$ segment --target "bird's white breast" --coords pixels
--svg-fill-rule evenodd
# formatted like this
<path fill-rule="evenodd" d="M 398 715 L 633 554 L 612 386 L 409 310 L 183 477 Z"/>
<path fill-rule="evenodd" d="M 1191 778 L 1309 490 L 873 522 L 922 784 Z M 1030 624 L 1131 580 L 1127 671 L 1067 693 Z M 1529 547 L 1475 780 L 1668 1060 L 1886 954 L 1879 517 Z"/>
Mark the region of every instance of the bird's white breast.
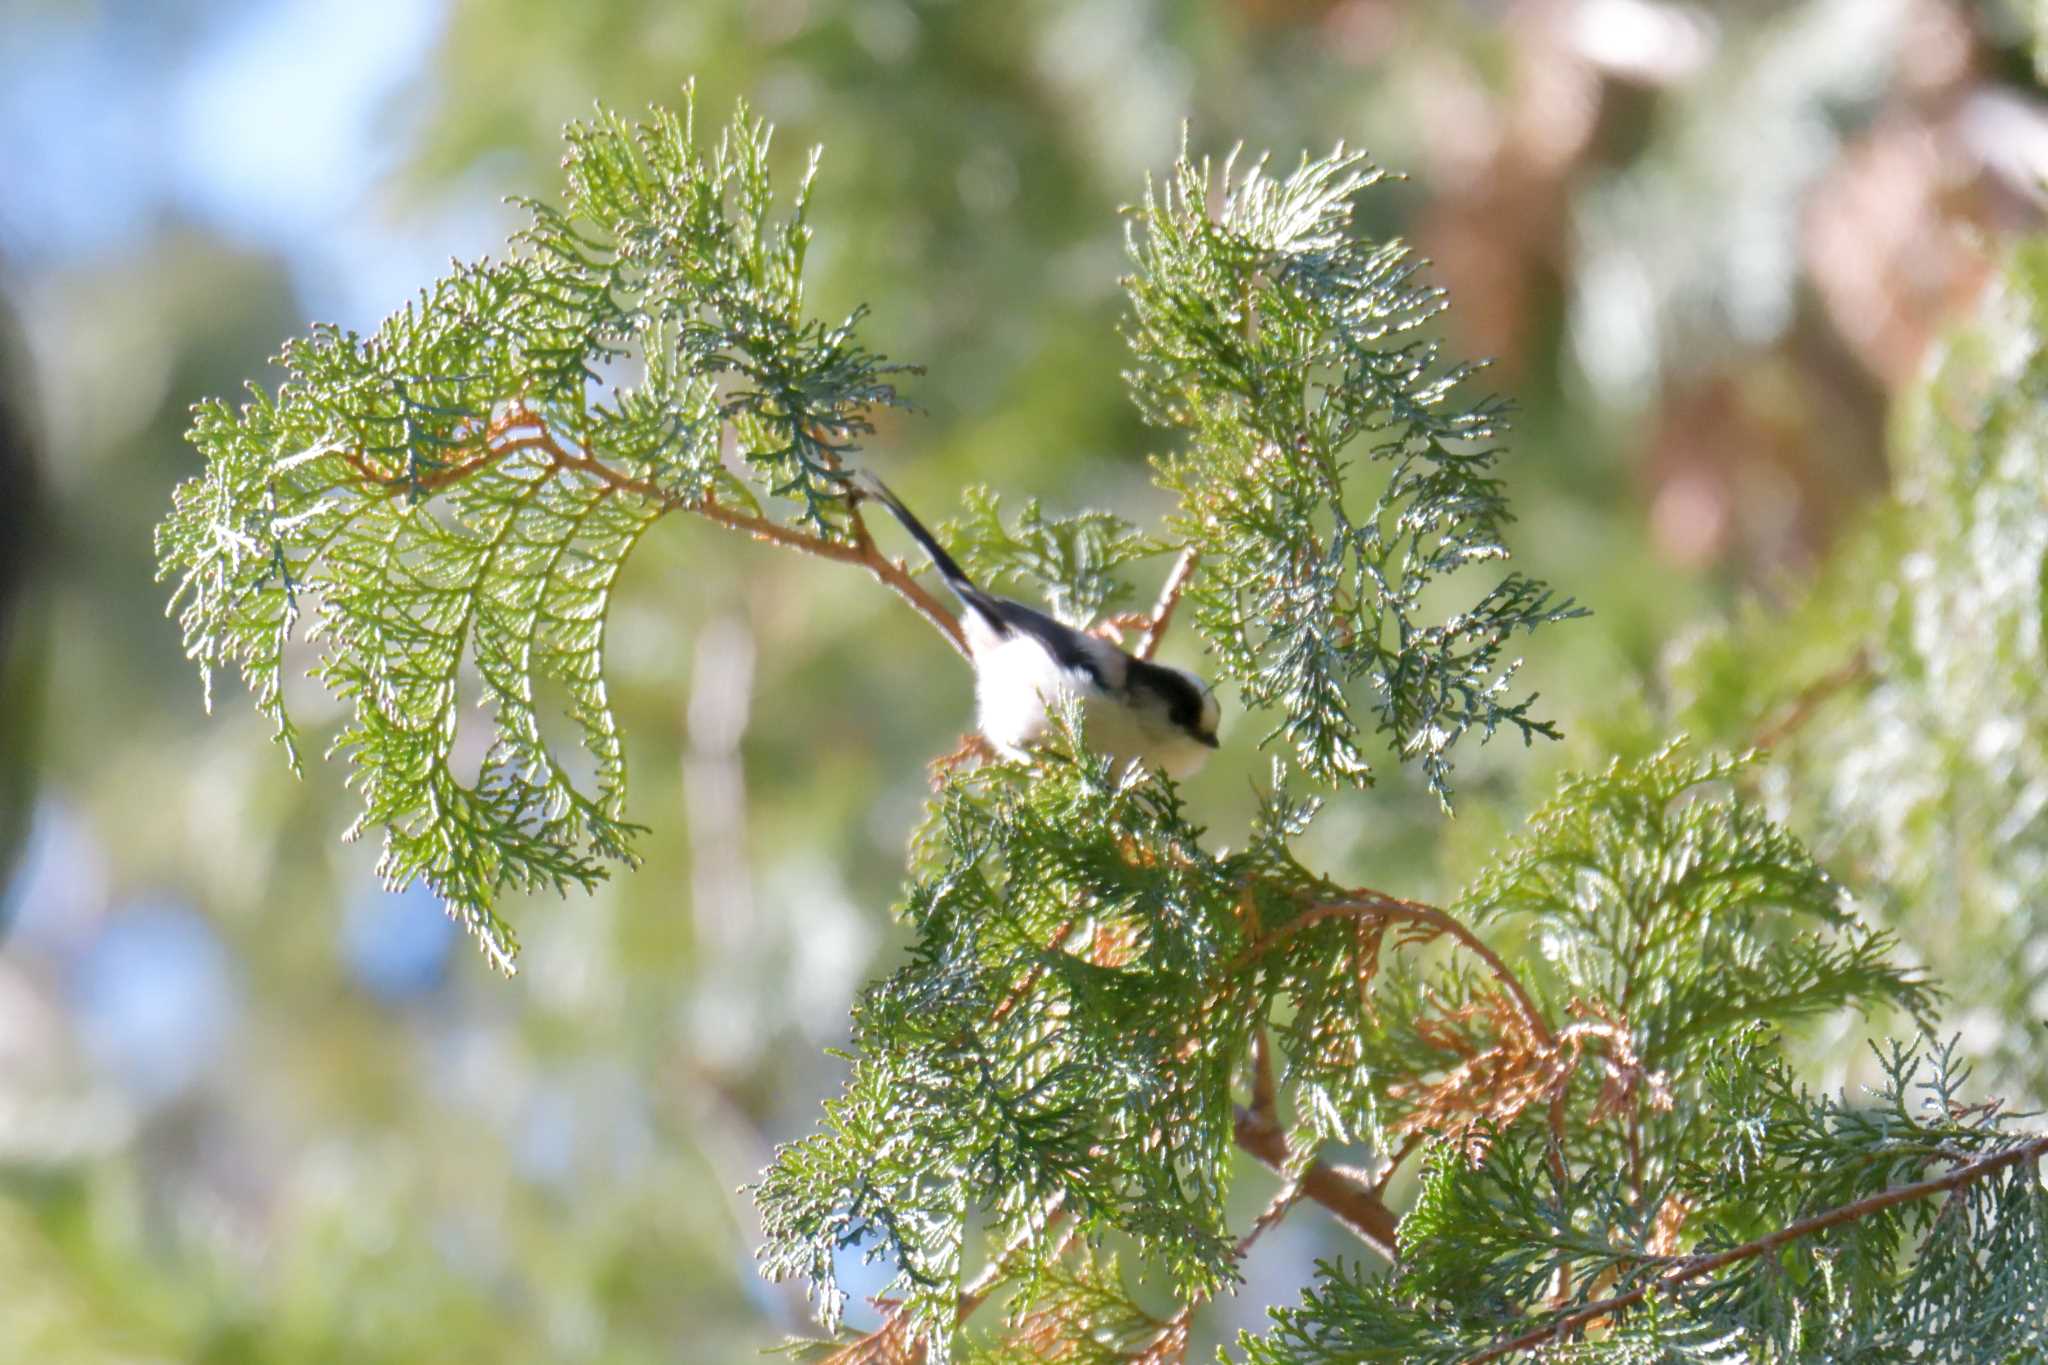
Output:
<path fill-rule="evenodd" d="M 1009 636 L 976 651 L 978 721 L 982 734 L 1004 754 L 1016 757 L 1045 736 L 1051 724 L 1047 708 L 1071 696 L 1088 704 L 1088 680 L 1062 667 L 1038 641 L 1022 634 Z"/>
<path fill-rule="evenodd" d="M 1136 758 L 1177 778 L 1192 774 L 1208 756 L 1206 748 L 1171 724 L 1170 719 L 1159 707 L 1134 707 L 1123 694 L 1105 691 L 1086 672 L 1061 665 L 1038 640 L 1022 633 L 996 638 L 969 630 L 977 677 L 978 725 L 984 737 L 1007 757 L 1022 757 L 1053 728 L 1048 709 L 1071 697 L 1081 703 L 1089 746 L 1121 766 Z"/>

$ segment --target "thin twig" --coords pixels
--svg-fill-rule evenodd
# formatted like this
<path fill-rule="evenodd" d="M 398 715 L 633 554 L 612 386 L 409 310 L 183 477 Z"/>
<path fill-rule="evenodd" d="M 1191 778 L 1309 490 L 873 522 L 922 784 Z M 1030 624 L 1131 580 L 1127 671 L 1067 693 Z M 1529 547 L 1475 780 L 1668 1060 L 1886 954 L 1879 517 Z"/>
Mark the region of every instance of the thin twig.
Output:
<path fill-rule="evenodd" d="M 1406 922 L 1449 937 L 1481 959 L 1495 979 L 1508 992 L 1531 1035 L 1546 1052 L 1556 1051 L 1557 1037 L 1520 980 L 1492 948 L 1461 921 L 1438 907 L 1392 896 L 1370 889 L 1349 891 L 1344 899 L 1317 903 L 1292 920 L 1266 933 L 1237 955 L 1227 970 L 1233 973 L 1314 925 L 1338 918 L 1363 917 Z M 1552 1139 L 1549 1163 L 1561 1179 L 1565 1175 L 1564 1138 L 1565 1120 L 1564 1091 L 1552 1097 L 1548 1118 Z"/>
<path fill-rule="evenodd" d="M 1288 1181 L 1282 1185 L 1264 1210 L 1236 1243 L 1232 1260 L 1240 1263 L 1263 1234 L 1282 1220 L 1303 1195 L 1299 1181 Z"/>
<path fill-rule="evenodd" d="M 1191 1304 L 1177 1312 L 1162 1325 L 1158 1333 L 1136 1354 L 1128 1358 L 1132 1365 L 1177 1365 L 1185 1361 L 1193 1308 Z"/>
<path fill-rule="evenodd" d="M 1477 1365 L 1539 1346 L 1597 1319 L 1639 1304 L 1653 1293 L 1712 1273 L 1729 1265 L 1762 1255 L 1799 1239 L 1906 1202 L 1960 1188 L 2011 1166 L 2040 1160 L 2048 1154 L 2048 1134 L 2021 1143 L 1938 1177 L 1890 1189 L 1797 1221 L 1759 1239 L 1715 1253 L 1688 1258 L 1650 1282 L 1623 1294 L 1594 1302 L 1552 1322 L 1495 1345 L 1465 1360 L 1465 1365 Z"/>
<path fill-rule="evenodd" d="M 1199 551 L 1190 546 L 1183 549 L 1165 583 L 1134 653 L 1139 659 L 1148 660 L 1153 658 L 1171 622 L 1179 602 L 1196 569 L 1199 559 Z"/>
<path fill-rule="evenodd" d="M 820 557 L 857 565 L 900 596 L 943 635 L 958 653 L 968 658 L 965 636 L 957 620 L 899 562 L 885 556 L 869 541 L 857 546 L 810 535 L 725 506 L 709 499 L 687 507 L 722 525 L 747 532 L 756 539 L 793 548 Z"/>
<path fill-rule="evenodd" d="M 1064 1199 L 1057 1195 L 1042 1226 L 1037 1228 L 1026 1227 L 962 1290 L 957 1307 L 956 1322 L 963 1322 L 983 1305 L 995 1287 L 1014 1266 L 1017 1259 L 1042 1236 L 1049 1233 L 1067 1218 L 1067 1211 L 1059 1205 Z M 1053 1259 L 1057 1259 L 1069 1243 L 1063 1243 Z"/>
<path fill-rule="evenodd" d="M 979 1308 L 1026 1247 L 1066 1217 L 1062 1196 L 1057 1196 L 1041 1229 L 1024 1228 L 959 1294 L 955 1324 L 962 1323 Z M 915 1348 L 917 1360 L 923 1358 L 923 1341 L 908 1347 L 910 1327 L 903 1309 L 894 1308 L 880 1327 L 827 1358 L 821 1365 L 878 1365 L 893 1358 L 877 1354 L 885 1349 L 894 1350 L 899 1358 Z M 994 1009 L 989 1024 L 1000 1022 L 1034 986 L 1044 972 L 1044 963 L 1036 964 Z M 1079 922 L 1069 919 L 1058 928 L 1049 943 L 1047 952 L 1061 952 Z M 966 1040 L 965 1032 L 954 1039 L 954 1046 Z M 1064 1243 L 1053 1259 L 1064 1254 Z"/>
<path fill-rule="evenodd" d="M 1036 987 L 1046 968 L 1046 962 L 1042 960 L 1032 966 L 1023 979 L 997 1005 L 990 1015 L 988 1023 L 992 1025 L 1000 1022 L 1027 995 Z M 1060 925 L 1048 943 L 1046 951 L 1048 955 L 1064 952 L 1066 944 L 1079 923 L 1078 919 L 1069 919 Z"/>
<path fill-rule="evenodd" d="M 1316 1161 L 1296 1173 L 1289 1170 L 1293 1159 L 1283 1130 L 1274 1122 L 1262 1121 L 1247 1110 L 1238 1110 L 1235 1132 L 1237 1145 L 1289 1181 L 1275 1201 L 1237 1244 L 1240 1258 L 1255 1240 L 1302 1197 L 1326 1207 L 1382 1257 L 1393 1262 L 1398 1218 L 1357 1177 Z M 908 1349 L 907 1318 L 894 1311 L 877 1330 L 828 1357 L 824 1365 L 873 1365 L 893 1358 L 876 1353 L 883 1348 Z M 963 1322 L 983 1305 L 1014 1259 L 1033 1238 L 1028 1233 L 1021 1236 L 962 1290 L 955 1322 Z M 1080 1227 L 1076 1223 L 1054 1257 L 1065 1255 Z M 1065 1217 L 1065 1209 L 1055 1209 L 1044 1225 L 1048 1231 Z"/>
<path fill-rule="evenodd" d="M 1872 670 L 1868 649 L 1858 649 L 1850 660 L 1812 682 L 1793 698 L 1791 702 L 1759 732 L 1753 742 L 1755 749 L 1770 750 L 1806 724 L 1825 702 L 1838 693 L 1869 677 Z"/>
<path fill-rule="evenodd" d="M 893 1306 L 882 1324 L 872 1332 L 851 1342 L 822 1359 L 820 1365 L 919 1365 L 926 1359 L 923 1341 L 913 1336 L 909 1316 Z"/>
<path fill-rule="evenodd" d="M 608 488 L 640 496 L 669 509 L 690 511 L 759 540 L 822 558 L 857 565 L 902 598 L 941 633 L 959 654 L 967 655 L 964 633 L 955 617 L 898 562 L 887 557 L 875 545 L 856 516 L 853 543 L 830 539 L 774 522 L 760 516 L 725 506 L 710 495 L 696 500 L 682 498 L 650 481 L 620 472 L 583 451 L 564 446 L 538 417 L 528 414 L 515 424 L 536 434 L 492 451 L 492 459 L 513 448 L 543 449 L 556 467 L 589 475 Z"/>
<path fill-rule="evenodd" d="M 1408 1157 L 1425 1142 L 1427 1135 L 1421 1132 L 1409 1132 L 1403 1139 L 1399 1146 L 1383 1160 L 1379 1168 L 1366 1177 L 1370 1187 L 1376 1195 L 1383 1193 Z M 1348 1172 L 1352 1168 L 1340 1167 L 1336 1169 Z"/>
<path fill-rule="evenodd" d="M 1555 1045 L 1555 1035 L 1517 976 L 1495 952 L 1466 925 L 1440 908 L 1391 896 L 1367 888 L 1348 892 L 1343 899 L 1321 902 L 1262 936 L 1237 955 L 1225 972 L 1230 975 L 1304 931 L 1328 920 L 1349 917 L 1365 917 L 1404 921 L 1450 937 L 1479 957 L 1498 982 L 1510 993 L 1533 1036 L 1547 1048 Z"/>
<path fill-rule="evenodd" d="M 1179 1308 L 1145 1347 L 1133 1357 L 1133 1365 L 1163 1365 L 1169 1361 L 1184 1359 L 1193 1315 L 1208 1301 L 1208 1295 L 1196 1294 Z M 1299 1180 L 1287 1180 L 1234 1246 L 1231 1259 L 1233 1265 L 1241 1263 L 1262 1235 L 1282 1220 L 1303 1195 Z"/>
<path fill-rule="evenodd" d="M 460 448 L 461 458 L 439 463 L 438 467 L 424 474 L 384 473 L 360 452 L 346 449 L 337 451 L 345 463 L 367 482 L 396 493 L 432 493 L 483 470 L 512 454 L 525 450 L 547 449 L 553 442 L 545 437 L 523 437 L 492 444 L 494 438 L 516 426 L 504 426 L 487 433 L 480 445 Z"/>

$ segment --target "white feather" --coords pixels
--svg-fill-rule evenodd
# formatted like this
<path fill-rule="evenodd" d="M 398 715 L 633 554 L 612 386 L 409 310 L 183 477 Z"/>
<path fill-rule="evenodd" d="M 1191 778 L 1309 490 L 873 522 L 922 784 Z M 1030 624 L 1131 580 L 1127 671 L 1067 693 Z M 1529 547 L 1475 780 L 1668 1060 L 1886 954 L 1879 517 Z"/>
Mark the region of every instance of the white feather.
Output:
<path fill-rule="evenodd" d="M 1069 697 L 1081 703 L 1088 745 L 1121 767 L 1136 759 L 1179 779 L 1193 774 L 1208 757 L 1208 748 L 1171 723 L 1163 699 L 1143 698 L 1136 702 L 1105 692 L 1086 672 L 1062 666 L 1037 639 L 1019 633 L 999 638 L 972 613 L 967 614 L 968 635 L 977 674 L 978 725 L 983 735 L 1004 755 L 1021 758 L 1053 728 L 1049 711 Z M 1127 664 L 1121 652 L 1103 642 L 1098 664 L 1106 676 L 1120 679 Z"/>

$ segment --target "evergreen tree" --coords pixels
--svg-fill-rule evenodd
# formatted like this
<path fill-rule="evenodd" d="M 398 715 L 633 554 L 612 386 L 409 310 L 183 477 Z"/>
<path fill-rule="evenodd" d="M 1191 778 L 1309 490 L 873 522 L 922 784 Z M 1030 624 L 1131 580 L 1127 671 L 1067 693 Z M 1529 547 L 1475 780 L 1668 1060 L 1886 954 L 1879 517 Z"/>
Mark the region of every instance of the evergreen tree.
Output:
<path fill-rule="evenodd" d="M 856 1003 L 849 1081 L 813 1136 L 783 1148 L 758 1185 L 765 1273 L 808 1284 L 838 1360 L 1177 1360 L 1197 1306 L 1233 1285 L 1251 1242 L 1307 1201 L 1327 1208 L 1363 1243 L 1241 1347 L 1251 1361 L 1482 1360 L 1540 1348 L 1574 1359 L 2041 1359 L 2048 1304 L 2048 1139 L 1972 1093 L 1950 1047 L 1880 1043 L 1883 1086 L 1858 1101 L 1802 1089 L 1783 1041 L 1803 1020 L 1842 1009 L 1927 1022 L 1936 991 L 1760 797 L 1754 756 L 1698 754 L 1679 741 L 1570 779 L 1456 900 L 1442 907 L 1326 878 L 1296 853 L 1326 791 L 1369 783 L 1376 736 L 1449 807 L 1460 741 L 1556 733 L 1516 684 L 1515 640 L 1578 614 L 1542 583 L 1505 571 L 1502 411 L 1430 337 L 1441 300 L 1402 244 L 1362 238 L 1351 214 L 1381 173 L 1343 147 L 1279 174 L 1265 160 L 1181 161 L 1130 216 L 1130 391 L 1171 445 L 1156 467 L 1177 508 L 1156 533 L 1100 511 L 1065 518 L 976 489 L 947 535 L 975 572 L 1032 586 L 1063 616 L 1154 650 L 1172 626 L 1191 626 L 1275 757 L 1258 820 L 1227 847 L 1197 825 L 1172 782 L 1091 755 L 1071 714 L 1042 757 L 948 769 L 913 844 L 901 914 L 916 939 L 901 966 Z M 768 128 L 742 111 L 706 146 L 689 111 L 571 126 L 562 203 L 534 202 L 507 258 L 458 268 L 369 338 L 326 328 L 286 347 L 279 390 L 199 408 L 192 435 L 207 467 L 180 490 L 157 547 L 190 654 L 202 668 L 237 667 L 296 766 L 300 740 L 284 680 L 302 619 L 347 722 L 329 748 L 345 756 L 392 885 L 425 879 L 506 971 L 516 956 L 505 892 L 590 885 L 633 857 L 622 746 L 603 683 L 609 593 L 636 541 L 674 513 L 867 572 L 958 644 L 959 625 L 912 571 L 876 546 L 843 477 L 908 371 L 866 346 L 859 313 L 828 323 L 805 312 L 808 174 L 784 208 L 770 190 Z M 894 1266 L 883 1327 L 846 1340 L 835 1264 L 852 1247 Z M 1226 1217 L 1240 1152 L 1280 1174 L 1268 1211 L 1242 1227 Z M 2039 459 L 1997 400 L 1963 444 L 1997 459 Z M 1177 1305 L 1162 1315 L 1132 1297 L 1126 1263 L 1161 1277 Z M 1167 584 L 1150 612 L 1126 611 L 1147 562 Z M 2048 297 L 2026 261 L 2009 286 L 2026 310 Z M 1420 1191 L 1405 1211 L 1389 1201 L 1389 1180 L 1419 1168 Z M 1955 538 L 1986 533 L 1978 505 L 1958 505 Z M 457 742 L 480 700 L 489 743 Z"/>

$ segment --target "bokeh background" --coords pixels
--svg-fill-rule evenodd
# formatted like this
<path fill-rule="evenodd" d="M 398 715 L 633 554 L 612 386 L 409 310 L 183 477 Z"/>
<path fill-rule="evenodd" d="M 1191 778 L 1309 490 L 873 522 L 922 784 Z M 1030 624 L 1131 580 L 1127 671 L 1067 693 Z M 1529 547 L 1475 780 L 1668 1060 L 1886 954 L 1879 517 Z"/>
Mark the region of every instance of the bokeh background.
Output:
<path fill-rule="evenodd" d="M 969 723 L 971 680 L 940 640 L 865 578 L 676 520 L 661 525 L 629 564 L 613 620 L 610 668 L 647 860 L 590 897 L 512 905 L 527 950 L 515 980 L 495 976 L 423 892 L 381 892 L 335 766 L 296 780 L 231 685 L 208 716 L 153 577 L 151 529 L 197 458 L 180 439 L 190 402 L 274 379 L 266 358 L 316 318 L 368 330 L 456 257 L 496 252 L 516 220 L 503 195 L 554 192 L 560 125 L 600 101 L 630 112 L 695 80 L 710 120 L 743 96 L 776 124 L 788 168 L 823 142 L 810 279 L 819 313 L 870 303 L 869 345 L 930 369 L 870 443 L 869 458 L 936 520 L 965 485 L 1154 517 L 1145 457 L 1159 448 L 1121 393 L 1121 214 L 1179 149 L 1271 148 L 1280 162 L 1344 139 L 1408 177 L 1366 196 L 1363 225 L 1417 241 L 1453 301 L 1443 332 L 1518 408 L 1508 476 L 1519 560 L 1597 613 L 1531 641 L 1526 672 L 1569 738 L 1466 753 L 1455 822 L 1391 765 L 1376 790 L 1334 803 L 1309 851 L 1332 875 L 1424 898 L 1451 893 L 1565 766 L 1652 743 L 1688 717 L 1705 743 L 1742 744 L 1767 717 L 1685 694 L 1681 664 L 1705 632 L 1768 676 L 1764 628 L 1890 494 L 1889 412 L 1994 273 L 2005 241 L 2042 223 L 2048 124 L 2026 5 L 1949 0 L 918 0 L 0 0 L 0 376 L 0 1287 L 0 1361 L 742 1361 L 807 1323 L 800 1295 L 754 1276 L 758 1222 L 742 1185 L 837 1092 L 848 1000 L 901 949 L 888 912 L 933 758 Z M 1243 1292 L 1205 1312 L 1206 1340 L 1254 1323 L 1344 1239 L 1310 1210 L 1260 1245 Z M 2013 1094 L 2042 1097 L 2035 1001 L 1960 998 L 1953 1023 Z M 1864 868 L 1913 953 L 1939 964 L 2048 942 L 2002 921 L 1958 929 L 1903 892 L 1889 865 Z M 1219 841 L 1240 829 L 1266 762 L 1243 723 L 1193 792 Z M 1853 1076 L 1864 1022 L 1835 1021 L 1807 1041 L 1817 1082 Z M 1199 642 L 1182 634 L 1166 655 L 1199 667 Z M 1809 810 L 1818 844 L 1856 846 Z"/>

